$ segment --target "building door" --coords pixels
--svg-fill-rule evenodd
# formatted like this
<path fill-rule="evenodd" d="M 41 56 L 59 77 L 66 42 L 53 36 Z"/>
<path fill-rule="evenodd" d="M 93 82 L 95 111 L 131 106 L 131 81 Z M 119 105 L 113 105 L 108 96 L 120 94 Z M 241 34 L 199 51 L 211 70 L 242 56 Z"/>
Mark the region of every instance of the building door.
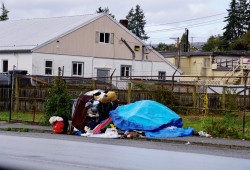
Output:
<path fill-rule="evenodd" d="M 108 82 L 109 78 L 109 70 L 105 69 L 97 69 L 97 80 L 105 82 Z"/>
<path fill-rule="evenodd" d="M 3 68 L 2 72 L 7 72 L 8 70 L 8 60 L 3 60 L 3 61 L 2 65 L 3 63 L 2 68 Z"/>

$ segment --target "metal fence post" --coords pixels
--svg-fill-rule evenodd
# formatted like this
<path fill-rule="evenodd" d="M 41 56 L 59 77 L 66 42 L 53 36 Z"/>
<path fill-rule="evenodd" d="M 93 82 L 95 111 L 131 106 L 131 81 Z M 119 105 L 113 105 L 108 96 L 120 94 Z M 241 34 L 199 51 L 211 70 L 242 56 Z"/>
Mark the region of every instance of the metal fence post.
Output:
<path fill-rule="evenodd" d="M 249 71 L 250 70 L 243 70 L 244 80 L 244 108 L 242 122 L 242 138 L 244 138 L 245 131 L 245 127 L 246 113 L 246 106 L 247 108 L 246 103 L 246 94 L 247 86 L 247 82 Z"/>
<path fill-rule="evenodd" d="M 19 102 L 20 104 L 19 99 L 19 80 L 20 80 L 18 76 L 16 76 L 15 79 L 15 94 L 14 92 L 15 99 L 14 108 L 14 112 L 18 112 L 19 110 Z"/>
<path fill-rule="evenodd" d="M 225 96 L 226 92 L 226 87 L 223 87 L 221 100 L 223 112 L 225 113 L 225 109 L 226 99 L 226 94 Z"/>
<path fill-rule="evenodd" d="M 196 111 L 197 104 L 196 99 L 196 86 L 193 86 L 192 98 L 193 102 L 193 106 Z"/>
<path fill-rule="evenodd" d="M 93 79 L 92 84 L 93 89 L 96 89 L 96 80 L 94 80 Z"/>
<path fill-rule="evenodd" d="M 131 82 L 129 82 L 128 85 L 128 94 L 127 103 L 131 103 Z"/>

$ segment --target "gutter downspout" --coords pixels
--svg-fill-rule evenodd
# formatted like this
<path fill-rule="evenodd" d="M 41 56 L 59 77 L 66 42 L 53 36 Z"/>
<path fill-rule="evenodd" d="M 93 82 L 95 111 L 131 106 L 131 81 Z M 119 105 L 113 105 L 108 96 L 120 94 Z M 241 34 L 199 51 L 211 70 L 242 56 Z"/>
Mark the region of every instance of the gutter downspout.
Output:
<path fill-rule="evenodd" d="M 125 41 L 122 37 L 121 40 L 127 47 L 131 52 L 133 57 L 134 60 L 135 58 L 135 52 L 133 50 L 126 41 L 126 39 Z"/>
<path fill-rule="evenodd" d="M 126 39 L 125 41 L 122 37 L 121 40 L 127 47 L 131 52 L 133 57 L 132 60 L 133 58 L 132 63 L 132 70 L 134 70 L 134 64 L 135 56 L 135 52 L 133 50 L 126 41 Z M 131 78 L 131 77 L 130 76 L 130 78 Z"/>
<path fill-rule="evenodd" d="M 174 77 L 176 73 L 180 66 L 180 50 L 179 37 L 178 39 L 178 64 L 176 69 L 175 70 L 175 71 L 172 76 L 172 90 L 171 95 L 172 93 L 171 98 L 171 103 L 172 109 L 174 104 L 173 101 L 174 97 L 173 99 L 174 85 Z"/>

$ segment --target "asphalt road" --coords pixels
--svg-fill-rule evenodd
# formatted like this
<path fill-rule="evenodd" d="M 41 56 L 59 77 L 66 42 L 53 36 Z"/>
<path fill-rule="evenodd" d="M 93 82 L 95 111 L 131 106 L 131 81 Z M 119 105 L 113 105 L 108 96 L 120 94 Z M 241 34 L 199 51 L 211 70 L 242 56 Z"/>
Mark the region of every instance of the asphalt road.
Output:
<path fill-rule="evenodd" d="M 156 169 L 154 170 L 178 169 L 193 170 L 200 169 L 204 170 L 209 169 L 231 170 L 235 169 L 248 170 L 250 169 L 250 150 L 240 150 L 214 147 L 190 145 L 186 144 L 180 144 L 146 141 L 107 139 L 88 138 L 76 136 L 30 133 L 0 132 L 0 164 L 3 168 L 32 170 L 51 169 L 51 170 L 62 169 L 80 170 L 87 169 L 131 170 L 148 170 Z"/>

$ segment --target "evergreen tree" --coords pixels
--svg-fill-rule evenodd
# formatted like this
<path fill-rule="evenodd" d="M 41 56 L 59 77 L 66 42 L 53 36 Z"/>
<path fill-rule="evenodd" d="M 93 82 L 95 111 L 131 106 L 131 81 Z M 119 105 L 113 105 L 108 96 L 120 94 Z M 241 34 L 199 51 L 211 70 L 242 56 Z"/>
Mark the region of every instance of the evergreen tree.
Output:
<path fill-rule="evenodd" d="M 110 12 L 108 7 L 105 8 L 99 7 L 97 11 L 95 12 L 100 13 L 105 13 L 109 15 L 115 19 L 115 16 L 112 14 Z"/>
<path fill-rule="evenodd" d="M 231 49 L 234 50 L 243 50 L 247 51 L 250 50 L 250 29 L 246 34 L 242 35 L 243 36 L 234 41 L 231 45 Z"/>
<path fill-rule="evenodd" d="M 249 20 L 248 22 L 249 17 L 248 13 L 248 9 L 249 3 L 248 5 L 247 0 L 239 0 L 238 4 L 239 2 L 238 11 L 237 9 L 239 17 L 239 18 L 238 22 L 239 20 L 238 31 L 238 35 L 239 37 L 246 33 L 248 30 L 248 24 Z"/>
<path fill-rule="evenodd" d="M 189 51 L 190 43 L 187 39 L 188 38 L 186 34 L 186 32 L 182 35 L 180 43 L 180 48 L 182 52 L 188 52 Z"/>
<path fill-rule="evenodd" d="M 64 81 L 59 78 L 54 78 L 56 79 L 53 79 L 52 86 L 49 88 L 48 93 L 48 97 L 45 103 L 45 111 L 44 118 L 45 124 L 48 124 L 48 121 L 51 116 L 66 116 L 71 119 L 72 105 L 71 97 L 67 89 L 66 84 Z"/>
<path fill-rule="evenodd" d="M 208 40 L 206 44 L 204 44 L 202 50 L 205 51 L 218 52 L 227 50 L 228 44 L 227 46 L 226 41 L 224 41 L 222 36 L 220 35 L 216 35 L 218 36 L 211 36 Z"/>
<path fill-rule="evenodd" d="M 227 22 L 227 24 L 223 29 L 226 31 L 223 34 L 223 38 L 227 41 L 231 41 L 237 38 L 238 37 L 238 33 L 237 30 L 239 24 L 238 23 L 239 18 L 238 15 L 238 10 L 237 12 L 238 6 L 238 2 L 237 4 L 236 0 L 232 0 L 232 2 L 230 4 L 230 9 L 227 9 L 228 13 L 228 17 L 227 15 L 225 22 Z"/>
<path fill-rule="evenodd" d="M 143 11 L 140 7 L 139 5 L 136 5 L 135 11 L 133 8 L 131 9 L 126 17 L 126 18 L 128 21 L 128 29 L 137 36 L 141 39 L 143 40 L 147 40 L 149 38 L 145 32 L 144 28 L 146 23 L 145 16 Z"/>
<path fill-rule="evenodd" d="M 249 31 L 250 29 L 250 0 L 247 5 L 246 15 L 247 17 L 246 16 L 247 20 L 247 26 Z"/>
<path fill-rule="evenodd" d="M 2 11 L 2 14 L 0 16 L 0 21 L 8 20 L 9 19 L 8 16 L 9 11 L 6 9 L 4 3 L 2 3 L 2 9 L 1 7 Z"/>

